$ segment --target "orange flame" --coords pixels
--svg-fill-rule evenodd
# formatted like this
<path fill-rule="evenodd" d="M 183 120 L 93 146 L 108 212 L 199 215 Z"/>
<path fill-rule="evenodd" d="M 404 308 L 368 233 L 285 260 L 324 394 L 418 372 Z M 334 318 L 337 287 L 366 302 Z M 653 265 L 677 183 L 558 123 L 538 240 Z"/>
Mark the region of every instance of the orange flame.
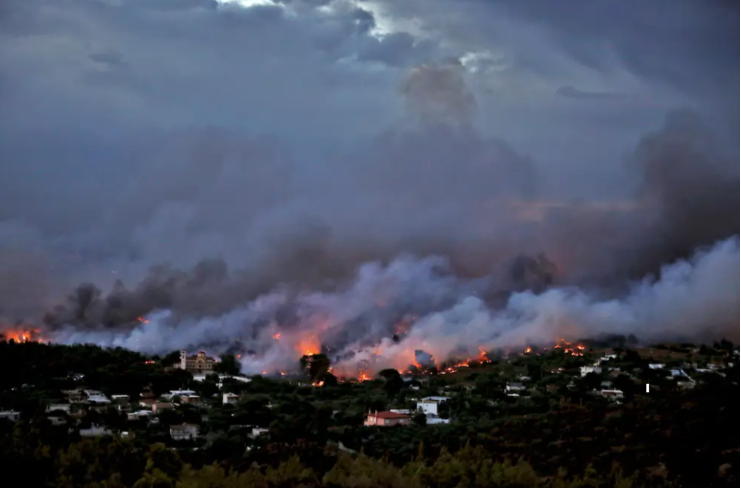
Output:
<path fill-rule="evenodd" d="M 371 378 L 366 372 L 361 372 L 359 376 L 358 375 L 358 379 L 360 382 L 364 382 L 372 379 Z"/>
<path fill-rule="evenodd" d="M 13 340 L 18 343 L 35 342 L 42 343 L 43 341 L 39 336 L 39 329 L 33 329 L 17 330 L 7 330 L 0 333 L 4 336 L 7 341 Z"/>
<path fill-rule="evenodd" d="M 273 335 L 273 339 L 278 340 L 282 339 L 281 338 L 281 334 L 279 333 L 277 333 Z"/>
<path fill-rule="evenodd" d="M 137 317 L 138 322 L 145 324 L 148 324 L 149 322 L 150 321 L 141 317 Z"/>
<path fill-rule="evenodd" d="M 320 344 L 316 337 L 312 335 L 306 338 L 301 339 L 296 345 L 296 349 L 303 355 L 309 356 L 317 354 L 320 352 L 321 348 Z"/>

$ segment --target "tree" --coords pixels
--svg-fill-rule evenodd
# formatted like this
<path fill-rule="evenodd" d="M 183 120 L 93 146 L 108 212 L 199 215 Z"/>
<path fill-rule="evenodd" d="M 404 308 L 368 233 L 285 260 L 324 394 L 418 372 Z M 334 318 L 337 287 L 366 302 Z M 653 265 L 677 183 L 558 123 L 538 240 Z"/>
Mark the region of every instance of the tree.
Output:
<path fill-rule="evenodd" d="M 320 353 L 318 354 L 302 356 L 301 361 L 302 367 L 307 373 L 311 382 L 317 382 L 323 380 L 324 375 L 328 372 L 331 363 L 329 359 L 325 354 Z"/>
<path fill-rule="evenodd" d="M 226 354 L 221 357 L 221 361 L 214 364 L 214 371 L 228 375 L 238 375 L 241 371 L 241 365 L 234 355 Z"/>
<path fill-rule="evenodd" d="M 422 427 L 426 426 L 427 424 L 427 417 L 425 413 L 421 412 L 416 412 L 412 417 L 412 423 L 417 426 Z"/>
<path fill-rule="evenodd" d="M 167 367 L 171 367 L 176 364 L 179 364 L 180 360 L 180 351 L 173 351 L 164 356 L 160 362 L 162 366 Z"/>

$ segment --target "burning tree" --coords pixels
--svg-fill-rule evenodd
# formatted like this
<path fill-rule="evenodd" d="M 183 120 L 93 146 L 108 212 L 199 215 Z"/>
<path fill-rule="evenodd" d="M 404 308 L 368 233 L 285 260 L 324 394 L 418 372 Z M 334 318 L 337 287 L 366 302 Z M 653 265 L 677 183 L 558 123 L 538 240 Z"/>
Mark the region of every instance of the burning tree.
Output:
<path fill-rule="evenodd" d="M 320 353 L 309 355 L 303 355 L 300 360 L 302 371 L 306 372 L 312 383 L 318 383 L 323 381 L 325 376 L 329 371 L 331 363 L 328 357 L 324 354 Z"/>

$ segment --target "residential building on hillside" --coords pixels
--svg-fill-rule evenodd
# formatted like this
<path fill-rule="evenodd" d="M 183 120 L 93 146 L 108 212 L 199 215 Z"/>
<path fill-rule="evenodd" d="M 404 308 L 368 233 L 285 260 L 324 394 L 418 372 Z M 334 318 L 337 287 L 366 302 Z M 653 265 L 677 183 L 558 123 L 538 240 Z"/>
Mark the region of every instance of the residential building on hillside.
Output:
<path fill-rule="evenodd" d="M 194 424 L 182 424 L 180 425 L 172 425 L 169 429 L 171 438 L 178 441 L 183 440 L 193 440 L 198 436 L 199 432 L 199 426 Z"/>
<path fill-rule="evenodd" d="M 222 400 L 223 404 L 235 404 L 239 401 L 240 397 L 241 396 L 231 393 L 224 393 L 223 396 Z"/>
<path fill-rule="evenodd" d="M 85 429 L 80 429 L 79 433 L 81 437 L 92 437 L 107 436 L 111 436 L 114 434 L 108 428 L 101 426 L 94 425 L 89 428 Z"/>
<path fill-rule="evenodd" d="M 580 367 L 580 373 L 582 377 L 583 377 L 591 373 L 601 374 L 602 372 L 602 368 L 595 366 L 584 366 Z"/>
<path fill-rule="evenodd" d="M 169 409 L 173 409 L 175 407 L 174 404 L 167 402 L 155 402 L 152 406 L 152 410 L 155 414 L 156 413 Z"/>
<path fill-rule="evenodd" d="M 388 411 L 377 412 L 377 411 L 372 413 L 367 414 L 364 424 L 366 426 L 400 426 L 409 425 L 411 422 L 411 416 L 405 414 Z"/>
<path fill-rule="evenodd" d="M 15 422 L 20 420 L 20 412 L 16 411 L 0 411 L 0 419 L 7 419 L 11 421 Z"/>
<path fill-rule="evenodd" d="M 186 351 L 182 350 L 180 357 L 180 362 L 174 365 L 175 368 L 179 368 L 194 373 L 205 373 L 213 371 L 215 360 L 211 357 L 206 356 L 205 350 L 199 351 L 195 356 L 188 356 Z"/>
<path fill-rule="evenodd" d="M 71 404 L 65 403 L 61 403 L 57 404 L 51 404 L 47 407 L 46 411 L 49 412 L 58 411 L 62 411 L 68 414 L 70 413 L 71 409 Z"/>

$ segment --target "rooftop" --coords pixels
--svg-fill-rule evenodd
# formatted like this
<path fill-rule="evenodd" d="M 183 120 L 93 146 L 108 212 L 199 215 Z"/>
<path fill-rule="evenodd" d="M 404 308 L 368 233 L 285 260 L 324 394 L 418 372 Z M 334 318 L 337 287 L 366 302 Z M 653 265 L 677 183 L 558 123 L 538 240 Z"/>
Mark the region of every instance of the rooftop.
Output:
<path fill-rule="evenodd" d="M 411 417 L 407 414 L 400 413 L 389 411 L 380 411 L 382 412 L 369 413 L 368 416 L 373 417 L 384 419 L 405 419 Z"/>

